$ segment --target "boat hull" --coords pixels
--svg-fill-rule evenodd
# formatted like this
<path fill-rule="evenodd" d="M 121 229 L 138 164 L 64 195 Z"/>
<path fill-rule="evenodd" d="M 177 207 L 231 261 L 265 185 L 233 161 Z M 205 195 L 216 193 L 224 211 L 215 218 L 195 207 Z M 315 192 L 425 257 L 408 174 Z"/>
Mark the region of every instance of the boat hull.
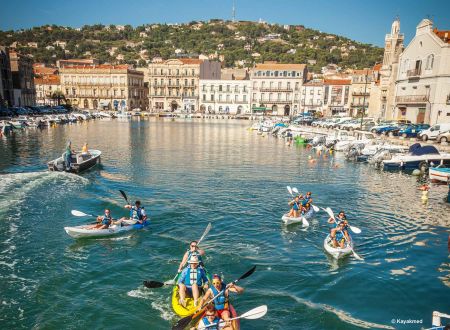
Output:
<path fill-rule="evenodd" d="M 435 181 L 443 182 L 448 183 L 450 179 L 450 168 L 430 168 L 429 171 L 429 176 L 430 180 Z"/>
<path fill-rule="evenodd" d="M 342 258 L 352 253 L 352 251 L 353 243 L 350 235 L 350 244 L 346 244 L 348 245 L 342 249 L 340 248 L 335 248 L 331 245 L 332 243 L 330 235 L 327 235 L 327 236 L 324 241 L 324 248 L 328 254 L 330 254 L 333 258 L 338 259 Z"/>
<path fill-rule="evenodd" d="M 66 169 L 64 157 L 62 156 L 58 158 L 47 163 L 48 169 L 51 171 L 64 171 L 78 174 L 91 168 L 97 164 L 101 162 L 101 151 L 97 150 L 89 150 L 89 153 L 85 155 L 80 153 L 75 154 L 81 157 L 81 162 L 74 162 L 70 164 L 70 169 Z M 91 157 L 86 158 L 88 154 Z"/>
<path fill-rule="evenodd" d="M 310 225 L 308 224 L 306 224 L 304 220 L 306 219 L 307 220 L 313 217 L 314 213 L 314 210 L 311 208 L 309 211 L 302 216 L 298 217 L 289 217 L 287 213 L 282 216 L 282 220 L 284 225 L 289 226 L 287 225 L 298 224 L 302 223 L 301 224 L 305 227 Z"/>
<path fill-rule="evenodd" d="M 64 229 L 68 235 L 75 239 L 86 238 L 96 238 L 117 235 L 134 230 L 142 229 L 150 224 L 149 219 L 142 224 L 137 224 L 125 226 L 121 227 L 120 225 L 113 225 L 106 229 L 89 229 L 92 225 L 79 226 L 73 227 L 64 227 Z"/>

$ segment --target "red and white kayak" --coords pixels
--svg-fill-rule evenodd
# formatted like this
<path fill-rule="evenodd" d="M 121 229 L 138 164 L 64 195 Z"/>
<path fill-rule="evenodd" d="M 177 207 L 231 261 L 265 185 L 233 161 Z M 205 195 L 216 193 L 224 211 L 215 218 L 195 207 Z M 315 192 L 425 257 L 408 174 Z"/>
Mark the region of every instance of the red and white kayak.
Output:
<path fill-rule="evenodd" d="M 429 177 L 431 181 L 435 181 L 446 182 L 444 183 L 450 182 L 450 168 L 440 167 L 430 167 L 429 170 Z"/>

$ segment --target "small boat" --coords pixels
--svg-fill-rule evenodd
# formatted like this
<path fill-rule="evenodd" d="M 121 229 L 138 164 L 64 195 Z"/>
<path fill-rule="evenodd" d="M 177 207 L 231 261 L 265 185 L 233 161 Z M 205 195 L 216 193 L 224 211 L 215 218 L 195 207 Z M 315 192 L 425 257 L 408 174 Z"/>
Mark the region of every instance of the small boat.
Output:
<path fill-rule="evenodd" d="M 72 162 L 69 169 L 65 167 L 65 157 L 63 152 L 62 156 L 54 160 L 48 162 L 47 164 L 50 171 L 63 171 L 75 173 L 79 173 L 88 169 L 94 166 L 100 162 L 101 151 L 97 150 L 89 149 L 87 153 L 78 152 L 72 156 Z"/>
<path fill-rule="evenodd" d="M 74 238 L 87 238 L 102 237 L 116 235 L 127 232 L 132 230 L 136 230 L 141 229 L 149 225 L 151 221 L 147 220 L 142 224 L 132 224 L 123 226 L 117 225 L 112 225 L 106 229 L 90 229 L 93 225 L 86 225 L 71 227 L 64 227 L 64 229 L 68 235 Z"/>
<path fill-rule="evenodd" d="M 12 120 L 14 121 L 10 121 L 9 123 L 12 127 L 14 129 L 21 129 L 25 128 L 25 124 L 22 122 L 18 120 Z"/>
<path fill-rule="evenodd" d="M 172 296 L 172 307 L 174 311 L 177 315 L 181 317 L 185 317 L 193 314 L 197 311 L 197 307 L 195 306 L 194 305 L 194 299 L 191 297 L 186 296 L 186 307 L 185 307 L 179 303 L 179 288 L 177 284 L 173 285 Z M 206 275 L 210 283 L 211 283 L 211 279 L 206 269 L 205 268 Z M 181 273 L 179 273 L 174 282 L 177 283 Z M 199 302 L 201 298 L 200 296 L 199 300 Z"/>
<path fill-rule="evenodd" d="M 428 167 L 435 165 L 450 165 L 450 153 L 441 153 L 433 146 L 429 145 L 421 147 L 420 143 L 416 143 L 410 146 L 408 154 L 403 154 L 394 156 L 390 159 L 381 161 L 384 169 L 428 169 Z"/>
<path fill-rule="evenodd" d="M 353 243 L 350 235 L 349 234 L 350 239 L 350 242 L 345 244 L 347 245 L 342 249 L 333 247 L 332 239 L 331 238 L 329 233 L 325 238 L 324 243 L 324 248 L 330 255 L 336 259 L 339 259 L 344 257 L 352 253 L 352 251 Z"/>
<path fill-rule="evenodd" d="M 431 181 L 438 181 L 448 183 L 450 182 L 450 167 L 430 167 L 429 170 L 429 177 Z"/>
<path fill-rule="evenodd" d="M 120 111 L 118 112 L 117 113 L 117 118 L 120 119 L 131 119 L 131 117 L 132 117 L 130 113 L 125 111 Z"/>
<path fill-rule="evenodd" d="M 312 207 L 305 213 L 305 214 L 299 217 L 289 217 L 287 213 L 282 216 L 282 220 L 285 226 L 286 225 L 287 226 L 292 224 L 296 224 L 303 223 L 301 224 L 305 227 L 309 226 L 309 223 L 308 223 L 303 220 L 307 220 L 313 217 L 314 213 L 315 213 Z"/>
<path fill-rule="evenodd" d="M 432 328 L 426 329 L 427 330 L 445 330 L 446 326 L 442 325 L 442 318 L 450 319 L 450 314 L 447 314 L 436 311 L 433 311 L 432 316 Z"/>

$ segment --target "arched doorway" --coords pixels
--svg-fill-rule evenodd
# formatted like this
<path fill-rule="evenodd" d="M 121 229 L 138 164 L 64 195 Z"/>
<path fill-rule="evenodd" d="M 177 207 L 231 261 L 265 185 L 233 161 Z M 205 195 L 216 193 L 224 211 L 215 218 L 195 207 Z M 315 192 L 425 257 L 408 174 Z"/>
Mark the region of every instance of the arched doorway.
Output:
<path fill-rule="evenodd" d="M 223 107 L 221 106 L 219 106 L 219 114 L 222 114 L 223 112 Z"/>
<path fill-rule="evenodd" d="M 238 106 L 236 114 L 241 114 L 243 109 L 243 107 L 242 106 Z"/>
<path fill-rule="evenodd" d="M 89 103 L 87 99 L 85 99 L 84 102 L 84 108 L 87 109 L 89 108 Z"/>
<path fill-rule="evenodd" d="M 206 109 L 206 106 L 202 104 L 200 107 L 200 111 L 201 113 L 205 113 Z"/>
<path fill-rule="evenodd" d="M 278 106 L 277 105 L 273 105 L 272 108 L 272 114 L 276 114 L 274 115 L 278 114 Z"/>
<path fill-rule="evenodd" d="M 98 101 L 97 100 L 93 100 L 93 108 L 96 109 L 98 108 Z"/>
<path fill-rule="evenodd" d="M 208 106 L 208 112 L 210 115 L 213 111 L 212 112 L 212 107 L 210 106 Z"/>
<path fill-rule="evenodd" d="M 177 110 L 178 106 L 177 102 L 176 101 L 172 101 L 171 104 L 171 110 L 172 112 Z"/>
<path fill-rule="evenodd" d="M 284 114 L 285 116 L 289 116 L 290 114 L 290 107 L 289 105 L 285 105 L 284 110 Z"/>

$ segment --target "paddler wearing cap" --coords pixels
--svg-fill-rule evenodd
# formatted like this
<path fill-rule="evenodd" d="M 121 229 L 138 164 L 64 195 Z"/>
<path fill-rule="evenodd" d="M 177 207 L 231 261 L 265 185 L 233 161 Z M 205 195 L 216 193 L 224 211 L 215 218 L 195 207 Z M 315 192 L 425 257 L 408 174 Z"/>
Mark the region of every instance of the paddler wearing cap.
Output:
<path fill-rule="evenodd" d="M 191 241 L 189 247 L 189 248 L 185 253 L 181 262 L 178 269 L 178 272 L 181 272 L 184 267 L 189 260 L 195 255 L 198 259 L 201 267 L 203 264 L 202 256 L 206 255 L 204 250 L 199 248 L 198 246 L 198 242 L 196 241 Z"/>
<path fill-rule="evenodd" d="M 177 283 L 179 287 L 179 294 L 180 298 L 179 302 L 182 306 L 186 307 L 186 292 L 193 297 L 194 301 L 194 306 L 198 306 L 198 301 L 200 294 L 200 288 L 204 287 L 205 291 L 208 287 L 208 279 L 206 275 L 205 270 L 199 266 L 199 261 L 197 256 L 192 256 L 188 262 L 190 267 L 185 268 L 182 272 Z"/>
<path fill-rule="evenodd" d="M 244 291 L 244 288 L 238 286 L 232 283 L 227 287 L 226 283 L 223 282 L 221 278 L 218 274 L 214 274 L 212 278 L 212 283 L 211 287 L 207 290 L 202 299 L 200 306 L 201 306 L 207 301 L 215 297 L 216 297 L 213 301 L 216 310 L 217 316 L 224 320 L 226 323 L 224 329 L 232 329 L 229 321 L 230 317 L 229 304 L 228 300 L 229 298 L 229 292 L 240 294 Z"/>

